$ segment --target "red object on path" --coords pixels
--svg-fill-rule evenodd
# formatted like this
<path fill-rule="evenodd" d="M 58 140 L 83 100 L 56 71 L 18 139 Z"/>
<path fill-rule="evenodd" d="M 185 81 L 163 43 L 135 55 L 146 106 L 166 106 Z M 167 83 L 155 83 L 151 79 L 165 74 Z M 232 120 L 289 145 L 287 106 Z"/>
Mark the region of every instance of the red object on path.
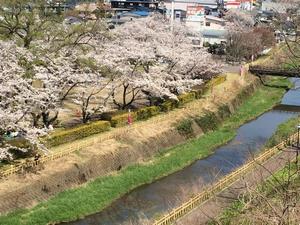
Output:
<path fill-rule="evenodd" d="M 81 111 L 77 109 L 75 113 L 76 117 L 81 117 L 82 116 Z"/>
<path fill-rule="evenodd" d="M 240 76 L 243 76 L 244 72 L 244 66 L 242 64 L 240 67 Z"/>
<path fill-rule="evenodd" d="M 132 118 L 131 114 L 129 112 L 127 120 L 128 125 L 131 125 L 133 121 Z"/>

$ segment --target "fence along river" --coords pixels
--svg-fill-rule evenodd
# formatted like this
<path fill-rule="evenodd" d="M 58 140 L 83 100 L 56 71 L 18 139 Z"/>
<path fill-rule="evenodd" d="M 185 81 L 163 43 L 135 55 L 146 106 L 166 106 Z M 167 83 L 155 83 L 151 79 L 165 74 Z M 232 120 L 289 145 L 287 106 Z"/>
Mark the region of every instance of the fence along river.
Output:
<path fill-rule="evenodd" d="M 164 214 L 181 205 L 182 199 L 179 198 L 183 193 L 196 194 L 202 191 L 207 186 L 215 182 L 244 164 L 254 154 L 258 154 L 262 147 L 275 131 L 278 125 L 293 117 L 297 116 L 299 112 L 293 112 L 285 111 L 282 106 L 279 111 L 275 109 L 265 113 L 256 119 L 240 127 L 235 138 L 227 144 L 216 149 L 212 155 L 204 159 L 199 160 L 184 169 L 150 184 L 144 185 L 132 191 L 116 201 L 110 206 L 98 213 L 91 215 L 79 220 L 62 224 L 75 225 L 90 225 L 99 224 L 103 225 L 130 224 L 143 224 L 142 219 L 152 219 Z M 295 105 L 300 106 L 300 79 L 292 79 L 295 83 L 295 88 L 286 93 L 282 100 L 282 105 Z"/>

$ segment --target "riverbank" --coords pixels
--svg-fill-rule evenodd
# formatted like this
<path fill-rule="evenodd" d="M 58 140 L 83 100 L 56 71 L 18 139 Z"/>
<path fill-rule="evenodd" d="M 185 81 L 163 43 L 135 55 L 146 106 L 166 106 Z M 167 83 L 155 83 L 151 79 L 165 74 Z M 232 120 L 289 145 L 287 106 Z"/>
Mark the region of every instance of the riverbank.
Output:
<path fill-rule="evenodd" d="M 299 205 L 299 193 L 300 183 L 299 170 L 298 173 L 295 165 L 296 164 L 289 162 L 295 158 L 295 153 L 289 152 L 284 152 L 280 157 L 276 157 L 273 161 L 273 166 L 277 164 L 281 165 L 281 168 L 277 166 L 274 169 L 267 167 L 259 169 L 263 170 L 260 174 L 256 174 L 256 178 L 258 181 L 255 186 L 251 187 L 250 188 L 248 180 L 248 190 L 244 190 L 244 193 L 240 192 L 239 194 L 243 194 L 243 197 L 236 195 L 235 198 L 240 200 L 234 201 L 231 205 L 227 206 L 217 218 L 208 222 L 208 225 L 219 225 L 221 224 L 226 225 L 231 224 L 231 225 L 254 224 L 278 224 L 274 221 L 283 222 L 283 224 L 298 224 L 300 220 L 299 213 L 300 206 Z M 267 173 L 266 180 L 262 181 L 261 173 Z M 272 176 L 270 178 L 270 172 L 273 172 Z M 284 164 L 281 163 L 284 159 Z"/>
<path fill-rule="evenodd" d="M 262 164 L 258 163 L 254 165 L 254 167 L 250 171 L 218 193 L 214 196 L 174 223 L 176 225 L 184 225 L 188 224 L 193 225 L 199 224 L 218 225 L 222 224 L 227 225 L 260 224 L 258 225 L 275 224 L 273 223 L 268 223 L 264 222 L 260 223 L 262 218 L 257 215 L 263 215 L 258 213 L 254 219 L 258 219 L 253 223 L 243 219 L 245 219 L 245 210 L 242 209 L 247 206 L 247 201 L 255 200 L 259 195 L 255 196 L 257 188 L 270 177 L 270 174 L 284 167 L 288 162 L 294 158 L 295 154 L 290 148 L 280 152 Z M 264 211 L 265 207 L 257 208 L 257 205 L 252 205 L 253 208 L 260 212 Z"/>
<path fill-rule="evenodd" d="M 226 74 L 226 81 L 213 87 L 201 98 L 185 104 L 179 108 L 168 112 L 163 113 L 144 121 L 135 122 L 129 126 L 114 128 L 107 132 L 98 134 L 58 146 L 51 150 L 55 152 L 69 153 L 38 165 L 34 169 L 26 168 L 25 173 L 17 173 L 6 178 L 0 181 L 0 215 L 4 215 L 17 209 L 24 208 L 32 208 L 39 203 L 47 200 L 61 192 L 69 189 L 78 187 L 99 177 L 107 176 L 123 169 L 130 165 L 146 162 L 152 159 L 155 155 L 160 154 L 169 148 L 185 142 L 191 137 L 180 134 L 177 128 L 177 124 L 186 119 L 203 115 L 208 111 L 216 111 L 221 105 L 226 104 L 230 114 L 235 111 L 244 98 L 240 94 L 241 90 L 249 89 L 248 94 L 253 93 L 257 83 L 254 77 L 249 75 L 241 76 L 237 74 Z M 198 137 L 202 135 L 203 131 L 199 126 L 193 123 L 193 137 Z"/>
<path fill-rule="evenodd" d="M 146 163 L 130 166 L 113 175 L 97 179 L 87 184 L 82 187 L 66 191 L 47 201 L 38 205 L 30 210 L 28 209 L 0 217 L 0 224 L 47 224 L 47 222 L 73 220 L 81 216 L 90 214 L 99 211 L 108 205 L 115 199 L 138 186 L 148 183 L 181 169 L 190 164 L 197 159 L 205 157 L 212 153 L 216 147 L 225 143 L 232 139 L 235 135 L 236 129 L 244 123 L 256 117 L 267 110 L 271 109 L 281 98 L 285 90 L 266 87 L 260 87 L 250 98 L 246 100 L 230 118 L 225 120 L 224 124 L 216 130 L 203 135 L 197 139 L 191 140 L 186 143 L 167 150 L 165 154 L 157 155 L 150 163 Z"/>
<path fill-rule="evenodd" d="M 275 208 L 272 201 L 277 201 L 282 200 L 279 195 L 279 194 L 283 195 L 284 193 L 277 192 L 283 189 L 282 188 L 287 186 L 287 183 L 294 188 L 294 190 L 300 187 L 300 182 L 299 175 L 297 175 L 296 170 L 295 164 L 289 162 L 289 158 L 285 158 L 285 167 L 280 169 L 276 171 L 272 170 L 267 171 L 269 177 L 267 180 L 257 184 L 257 188 L 246 190 L 246 195 L 241 199 L 233 201 L 227 208 L 223 209 L 219 216 L 214 221 L 210 221 L 208 225 L 225 224 L 251 224 L 251 217 L 255 219 L 255 213 L 257 216 L 260 209 L 264 209 L 271 207 Z M 300 122 L 300 118 L 298 115 L 296 118 L 292 118 L 287 121 L 279 126 L 276 131 L 269 140 L 266 145 L 266 147 L 271 147 L 279 143 L 284 140 L 292 134 L 295 133 L 296 127 Z M 247 195 L 251 195 L 253 200 L 259 195 L 264 196 L 265 200 L 264 201 L 256 202 L 255 208 L 251 207 L 251 199 Z M 293 160 L 295 158 L 295 154 L 292 149 L 290 153 L 290 160 Z M 271 209 L 268 213 L 264 210 L 265 216 L 271 215 L 273 213 Z M 257 180 L 261 180 L 260 177 L 257 176 Z M 272 177 L 269 171 L 273 172 Z M 263 214 L 260 214 L 261 218 L 262 218 Z M 261 168 L 265 170 L 266 173 L 266 168 Z M 288 152 L 284 153 L 288 155 Z M 284 158 L 282 155 L 280 158 Z"/>

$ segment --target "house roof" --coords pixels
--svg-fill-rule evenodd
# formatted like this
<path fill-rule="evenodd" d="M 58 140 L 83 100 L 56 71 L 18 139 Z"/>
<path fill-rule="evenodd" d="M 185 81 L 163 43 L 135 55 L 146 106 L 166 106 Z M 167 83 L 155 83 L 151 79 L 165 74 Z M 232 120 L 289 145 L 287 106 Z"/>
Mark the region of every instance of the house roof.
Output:
<path fill-rule="evenodd" d="M 225 22 L 225 20 L 221 18 L 209 15 L 206 15 L 206 19 L 211 20 L 217 21 L 220 22 Z"/>
<path fill-rule="evenodd" d="M 175 3 L 188 3 L 186 4 L 197 3 L 203 5 L 217 5 L 217 1 L 215 0 L 174 0 Z M 172 2 L 172 0 L 167 0 L 164 2 Z"/>
<path fill-rule="evenodd" d="M 139 10 L 135 10 L 137 11 L 133 11 L 130 13 L 135 14 L 141 16 L 148 16 L 149 15 L 149 11 Z"/>
<path fill-rule="evenodd" d="M 227 34 L 227 30 L 215 29 L 205 29 L 201 31 L 202 36 L 205 37 L 210 37 L 221 38 L 225 38 Z"/>

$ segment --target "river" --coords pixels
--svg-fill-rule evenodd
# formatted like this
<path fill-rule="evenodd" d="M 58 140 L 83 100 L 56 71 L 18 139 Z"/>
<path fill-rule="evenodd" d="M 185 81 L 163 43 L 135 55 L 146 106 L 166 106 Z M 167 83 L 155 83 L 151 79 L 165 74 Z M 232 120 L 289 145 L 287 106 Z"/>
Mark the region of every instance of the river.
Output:
<path fill-rule="evenodd" d="M 98 213 L 94 214 L 73 222 L 63 223 L 69 225 L 110 225 L 133 224 L 146 224 L 140 220 L 149 218 L 152 219 L 164 213 L 181 204 L 183 200 L 178 196 L 185 196 L 186 199 L 191 195 L 200 192 L 206 186 L 214 182 L 243 164 L 254 154 L 258 153 L 266 142 L 272 135 L 275 131 L 278 125 L 293 117 L 297 116 L 298 112 L 285 111 L 285 107 L 279 107 L 280 110 L 274 109 L 263 114 L 256 119 L 243 125 L 238 129 L 236 137 L 228 143 L 216 149 L 213 155 L 197 161 L 182 170 L 172 174 L 157 181 L 137 188 L 116 201 L 110 206 Z M 295 87 L 286 93 L 282 100 L 281 104 L 285 106 L 293 105 L 294 106 L 300 106 L 300 79 L 291 79 L 295 83 Z"/>

